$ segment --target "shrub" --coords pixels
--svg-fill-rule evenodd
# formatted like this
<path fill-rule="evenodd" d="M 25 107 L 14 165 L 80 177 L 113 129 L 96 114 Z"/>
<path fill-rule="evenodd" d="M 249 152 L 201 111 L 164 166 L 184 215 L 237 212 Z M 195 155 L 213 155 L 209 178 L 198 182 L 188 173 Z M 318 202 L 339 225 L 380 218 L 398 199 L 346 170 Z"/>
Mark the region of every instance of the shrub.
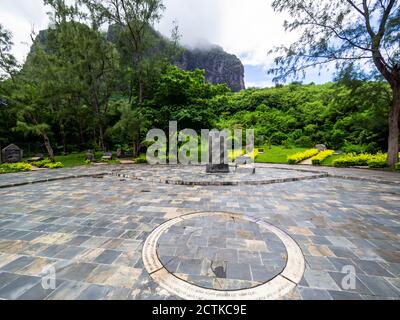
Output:
<path fill-rule="evenodd" d="M 297 146 L 306 148 L 310 148 L 314 146 L 313 142 L 310 137 L 306 136 L 303 136 L 298 139 L 297 138 L 296 142 L 295 142 Z"/>
<path fill-rule="evenodd" d="M 371 158 L 368 162 L 368 166 L 371 168 L 383 168 L 387 167 L 387 154 L 385 154 L 379 153 Z"/>
<path fill-rule="evenodd" d="M 347 154 L 333 161 L 333 166 L 338 167 L 345 167 L 364 166 L 368 166 L 371 168 L 384 168 L 387 166 L 386 162 L 387 154 L 379 153 L 374 155 L 366 153 L 361 154 L 357 154 L 351 153 L 352 154 Z"/>
<path fill-rule="evenodd" d="M 304 151 L 305 152 L 298 153 L 288 157 L 288 163 L 291 164 L 297 164 L 304 160 L 308 159 L 318 154 L 319 153 L 318 149 L 311 149 Z"/>
<path fill-rule="evenodd" d="M 349 142 L 346 141 L 341 149 L 344 152 L 350 154 L 354 153 L 357 154 L 361 154 L 367 152 L 367 148 L 369 148 L 365 145 L 353 144 Z"/>
<path fill-rule="evenodd" d="M 344 155 L 337 159 L 333 161 L 333 166 L 336 167 L 341 167 L 343 168 L 347 167 L 362 166 L 366 166 L 368 165 L 368 161 L 372 160 L 372 156 L 369 154 L 360 154 L 350 153 Z"/>
<path fill-rule="evenodd" d="M 23 172 L 30 171 L 32 170 L 32 166 L 30 164 L 24 163 L 13 163 L 9 164 L 4 164 L 0 165 L 0 174 L 3 173 L 10 173 Z"/>
<path fill-rule="evenodd" d="M 250 156 L 251 159 L 255 160 L 255 159 L 259 154 L 259 149 L 256 148 L 252 151 L 254 152 L 249 153 L 248 156 Z"/>
<path fill-rule="evenodd" d="M 37 167 L 39 168 L 43 168 L 48 164 L 52 162 L 49 160 L 41 160 L 43 161 L 33 162 L 32 164 Z"/>
<path fill-rule="evenodd" d="M 368 166 L 371 168 L 385 168 L 387 167 L 387 163 L 386 160 L 372 160 L 368 161 Z"/>
<path fill-rule="evenodd" d="M 235 159 L 243 155 L 244 154 L 244 150 L 233 150 L 229 151 L 228 159 L 229 158 L 232 162 L 233 161 L 237 160 Z"/>
<path fill-rule="evenodd" d="M 400 171 L 400 162 L 396 164 L 395 167 L 396 170 Z"/>
<path fill-rule="evenodd" d="M 46 164 L 45 163 L 44 167 L 50 169 L 55 169 L 62 168 L 65 166 L 60 162 L 58 162 L 52 163 L 51 162 Z"/>
<path fill-rule="evenodd" d="M 147 163 L 147 159 L 145 154 L 141 154 L 143 155 L 140 155 L 140 157 L 135 159 L 134 160 L 136 164 L 145 164 Z"/>
<path fill-rule="evenodd" d="M 334 151 L 332 150 L 325 150 L 327 151 L 323 151 L 318 154 L 311 159 L 313 165 L 321 165 L 323 161 L 334 154 Z"/>

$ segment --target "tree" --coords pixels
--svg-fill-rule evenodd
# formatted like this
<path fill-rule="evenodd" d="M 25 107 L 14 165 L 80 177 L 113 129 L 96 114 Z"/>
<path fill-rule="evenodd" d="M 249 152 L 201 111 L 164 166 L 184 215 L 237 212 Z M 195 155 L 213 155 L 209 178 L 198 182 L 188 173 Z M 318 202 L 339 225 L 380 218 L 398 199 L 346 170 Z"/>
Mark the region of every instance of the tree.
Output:
<path fill-rule="evenodd" d="M 129 49 L 131 53 L 132 74 L 135 75 L 137 81 L 139 102 L 142 103 L 144 99 L 145 73 L 143 64 L 144 54 L 147 49 L 147 41 L 146 37 L 149 31 L 149 27 L 153 23 L 161 18 L 161 13 L 165 8 L 161 0 L 81 0 L 80 2 L 85 4 L 97 18 L 98 22 L 107 17 L 110 23 L 116 24 L 122 29 L 129 39 Z M 133 81 L 130 89 L 133 90 Z"/>
<path fill-rule="evenodd" d="M 11 50 L 13 46 L 12 37 L 11 32 L 6 29 L 0 23 L 0 82 L 8 77 L 13 78 L 19 69 L 18 63 L 15 57 L 11 54 Z"/>
<path fill-rule="evenodd" d="M 94 15 L 88 16 L 76 6 L 68 7 L 64 0 L 46 0 L 45 2 L 54 8 L 52 19 L 54 27 L 48 30 L 45 48 L 58 57 L 63 66 L 56 70 L 63 73 L 62 81 L 65 85 L 65 91 L 75 98 L 71 101 L 70 105 L 77 102 L 77 98 L 92 108 L 95 118 L 95 123 L 98 129 L 98 144 L 101 150 L 105 150 L 104 136 L 105 130 L 105 116 L 109 108 L 109 101 L 117 86 L 117 82 L 119 69 L 119 59 L 118 52 L 112 44 L 106 41 L 105 37 L 98 29 L 100 26 Z M 90 25 L 82 23 L 89 20 Z"/>
<path fill-rule="evenodd" d="M 361 0 L 357 2 L 350 0 L 325 0 L 321 1 L 305 0 L 275 0 L 272 7 L 279 12 L 287 11 L 292 19 L 290 22 L 285 22 L 285 29 L 291 31 L 302 31 L 299 40 L 288 47 L 281 47 L 276 49 L 283 54 L 275 60 L 277 66 L 269 71 L 276 75 L 275 81 L 284 80 L 291 75 L 296 76 L 303 75 L 306 69 L 312 67 L 323 67 L 335 62 L 338 69 L 356 65 L 362 70 L 369 66 L 390 84 L 392 91 L 392 101 L 389 114 L 388 165 L 393 166 L 398 162 L 399 140 L 400 84 L 400 8 L 398 0 Z"/>
<path fill-rule="evenodd" d="M 133 157 L 135 158 L 139 157 L 140 153 L 140 149 L 142 146 L 142 141 L 145 131 L 149 129 L 149 121 L 147 115 L 148 110 L 137 106 L 134 108 L 128 100 L 121 100 L 116 102 L 117 107 L 121 113 L 121 117 L 119 121 L 115 124 L 112 130 L 120 135 L 125 142 L 127 140 L 132 142 Z"/>

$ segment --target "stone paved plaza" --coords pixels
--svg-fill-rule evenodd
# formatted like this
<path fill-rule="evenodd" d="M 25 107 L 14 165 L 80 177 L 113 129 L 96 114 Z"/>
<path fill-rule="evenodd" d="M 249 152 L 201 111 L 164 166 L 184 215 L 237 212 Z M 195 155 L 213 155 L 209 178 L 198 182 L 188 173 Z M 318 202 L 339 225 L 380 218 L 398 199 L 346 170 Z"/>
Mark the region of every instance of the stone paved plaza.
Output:
<path fill-rule="evenodd" d="M 256 289 L 284 280 L 292 286 L 288 293 L 279 286 L 269 288 L 282 293 L 277 299 L 400 299 L 400 174 L 356 169 L 310 168 L 267 165 L 259 165 L 256 181 L 247 175 L 233 178 L 234 184 L 217 185 L 217 179 L 210 179 L 209 186 L 199 168 L 158 167 L 138 166 L 93 167 L 8 175 L 0 175 L 0 299 L 180 299 L 186 297 L 170 290 L 146 264 L 146 242 L 158 228 L 163 227 L 163 231 L 154 239 L 157 258 L 171 278 L 188 284 L 190 288 L 227 292 Z M 49 270 L 54 270 L 57 278 L 55 289 L 44 289 L 42 280 Z M 350 289 L 343 284 L 350 266 L 355 270 L 355 287 Z M 284 270 L 289 269 L 301 275 L 295 282 Z M 297 245 L 301 249 L 299 257 L 292 257 Z M 207 212 L 204 217 L 191 214 Z M 296 244 L 287 244 L 284 237 Z"/>

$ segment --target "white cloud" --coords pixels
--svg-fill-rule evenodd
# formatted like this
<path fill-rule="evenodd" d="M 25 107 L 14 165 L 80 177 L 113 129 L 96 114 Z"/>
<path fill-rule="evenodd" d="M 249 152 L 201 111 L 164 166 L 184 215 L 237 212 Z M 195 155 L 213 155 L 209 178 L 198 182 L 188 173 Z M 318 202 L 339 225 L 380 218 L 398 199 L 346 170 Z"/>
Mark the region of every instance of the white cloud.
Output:
<path fill-rule="evenodd" d="M 1 16 L 0 23 L 2 24 L 13 33 L 13 40 L 15 45 L 14 49 L 14 53 L 18 60 L 22 62 L 25 58 L 30 49 L 31 41 L 30 35 L 32 30 L 38 31 L 45 28 L 48 23 L 48 18 L 46 14 L 47 10 L 43 5 L 43 0 L 31 0 L 27 1 L 21 0 L 1 0 L 0 7 Z"/>

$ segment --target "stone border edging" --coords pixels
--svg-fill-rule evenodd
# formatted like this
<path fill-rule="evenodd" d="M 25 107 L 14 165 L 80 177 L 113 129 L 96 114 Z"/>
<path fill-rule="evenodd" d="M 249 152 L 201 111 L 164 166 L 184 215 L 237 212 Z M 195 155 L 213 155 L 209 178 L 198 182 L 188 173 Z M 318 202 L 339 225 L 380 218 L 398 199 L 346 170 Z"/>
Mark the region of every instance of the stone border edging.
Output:
<path fill-rule="evenodd" d="M 285 178 L 266 180 L 247 180 L 242 181 L 238 180 L 222 181 L 186 181 L 182 179 L 158 178 L 147 178 L 139 177 L 128 174 L 119 173 L 115 171 L 110 173 L 111 176 L 115 176 L 120 178 L 131 179 L 140 181 L 158 183 L 162 183 L 172 185 L 200 186 L 226 186 L 255 185 L 264 185 L 282 183 L 292 182 L 299 181 L 320 179 L 329 177 L 329 174 L 325 172 L 320 172 L 300 170 L 294 170 L 301 172 L 313 173 L 315 175 L 312 176 Z M 282 170 L 291 170 L 289 169 L 279 169 Z"/>
<path fill-rule="evenodd" d="M 303 254 L 299 246 L 287 233 L 263 220 L 240 214 L 214 211 L 216 212 L 200 212 L 183 215 L 168 221 L 157 227 L 148 237 L 143 245 L 142 258 L 145 267 L 151 278 L 164 289 L 186 300 L 274 300 L 282 298 L 293 290 L 300 282 L 303 277 L 305 270 L 305 262 Z M 158 246 L 158 241 L 164 232 L 177 223 L 196 217 L 206 217 L 217 214 L 231 217 L 256 223 L 261 225 L 269 231 L 273 233 L 282 241 L 285 246 L 288 256 L 286 267 L 281 273 L 271 280 L 254 288 L 229 291 L 216 290 L 203 288 L 187 282 L 178 278 L 167 270 L 159 259 L 157 250 Z"/>
<path fill-rule="evenodd" d="M 56 181 L 73 179 L 84 178 L 94 178 L 98 177 L 98 178 L 106 176 L 109 173 L 105 172 L 100 173 L 86 174 L 81 174 L 65 176 L 52 178 L 27 181 L 9 184 L 0 184 L 0 189 L 4 189 L 9 188 L 21 186 L 30 185 L 41 183 L 51 182 Z"/>

